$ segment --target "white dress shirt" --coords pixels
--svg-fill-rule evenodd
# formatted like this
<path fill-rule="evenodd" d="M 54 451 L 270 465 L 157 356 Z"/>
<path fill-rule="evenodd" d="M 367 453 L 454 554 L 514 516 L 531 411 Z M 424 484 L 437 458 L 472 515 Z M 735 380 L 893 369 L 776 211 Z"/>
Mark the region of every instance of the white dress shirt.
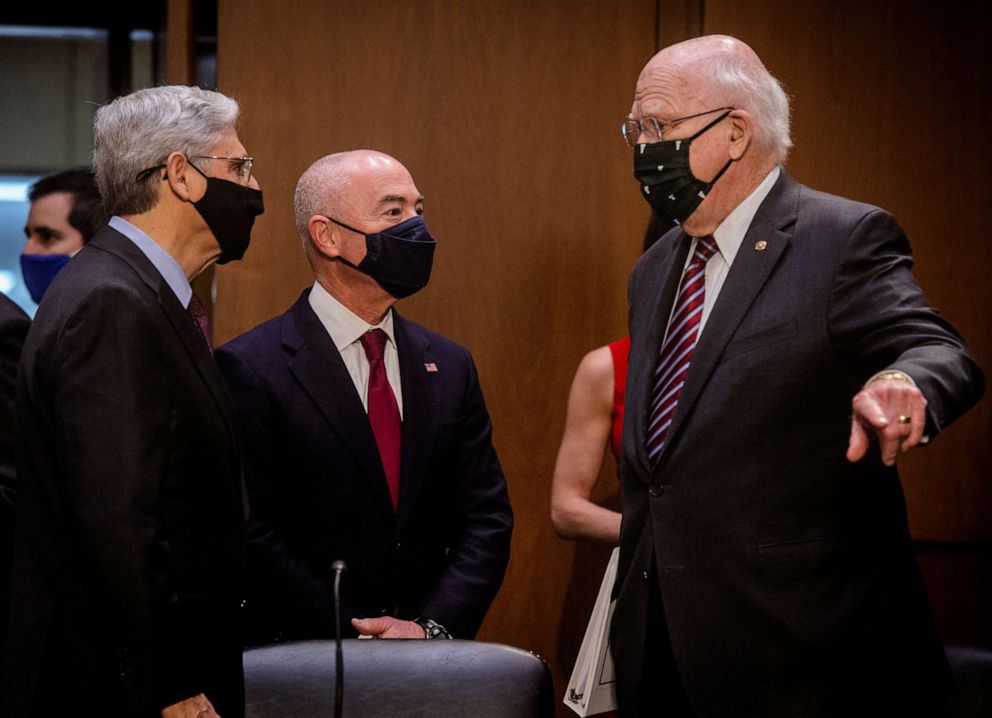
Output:
<path fill-rule="evenodd" d="M 401 420 L 403 416 L 403 406 L 398 355 L 394 335 L 392 310 L 388 310 L 383 320 L 377 325 L 371 325 L 359 317 L 328 293 L 319 283 L 315 282 L 309 294 L 309 303 L 338 350 L 366 410 L 368 406 L 369 363 L 360 340 L 365 333 L 373 329 L 382 329 L 388 338 L 384 351 L 384 361 L 388 380 L 396 400 Z"/>
<path fill-rule="evenodd" d="M 718 250 L 708 261 L 705 270 L 705 298 L 699 328 L 699 337 L 702 332 L 744 238 L 757 211 L 779 177 L 780 169 L 776 166 L 764 179 L 753 192 L 738 205 L 717 228 L 713 234 Z M 687 267 L 695 251 L 699 239 L 693 237 L 686 263 Z"/>

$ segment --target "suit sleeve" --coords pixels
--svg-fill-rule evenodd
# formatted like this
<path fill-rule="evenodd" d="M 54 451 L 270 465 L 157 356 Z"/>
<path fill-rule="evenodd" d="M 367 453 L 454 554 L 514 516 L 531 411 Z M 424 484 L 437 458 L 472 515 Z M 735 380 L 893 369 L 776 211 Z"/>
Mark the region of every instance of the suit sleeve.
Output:
<path fill-rule="evenodd" d="M 28 316 L 0 306 L 6 316 L 0 322 L 0 530 L 12 530 L 12 518 L 16 493 L 15 472 L 16 461 L 15 452 L 15 419 L 14 400 L 19 359 L 30 324 Z"/>
<path fill-rule="evenodd" d="M 502 582 L 509 559 L 513 517 L 508 497 L 505 478 L 492 443 L 492 427 L 474 363 L 466 351 L 467 374 L 463 402 L 463 418 L 454 481 L 456 495 L 446 568 L 423 610 L 423 616 L 434 620 L 446 627 L 455 638 L 471 638 L 475 636 Z"/>
<path fill-rule="evenodd" d="M 927 433 L 932 437 L 974 404 L 984 391 L 984 378 L 957 332 L 929 304 L 911 272 L 913 262 L 908 240 L 898 223 L 886 212 L 875 209 L 864 216 L 851 233 L 844 256 L 832 286 L 829 325 L 834 346 L 851 361 L 865 379 L 883 369 L 900 370 L 912 377 L 927 400 Z"/>
<path fill-rule="evenodd" d="M 130 710 L 158 709 L 203 691 L 197 677 L 177 658 L 196 648 L 197 636 L 188 635 L 177 615 L 181 610 L 168 538 L 163 529 L 162 481 L 166 475 L 172 404 L 162 346 L 163 324 L 160 308 L 128 289 L 111 285 L 91 294 L 69 320 L 52 356 L 53 396 L 57 462 L 68 503 L 66 514 L 84 569 L 98 579 L 93 582 L 104 616 L 111 617 L 104 629 L 122 678 L 122 700 Z"/>
<path fill-rule="evenodd" d="M 284 625 L 307 626 L 310 637 L 335 635 L 333 586 L 296 556 L 280 532 L 280 511 L 279 480 L 285 468 L 277 464 L 284 450 L 276 444 L 272 427 L 278 420 L 277 401 L 245 355 L 228 345 L 217 350 L 215 357 L 235 406 L 243 447 L 246 484 L 249 496 L 248 553 L 249 596 L 247 606 L 249 642 L 267 642 L 276 638 Z M 349 622 L 359 614 L 343 599 L 341 609 L 342 635 L 357 636 Z"/>

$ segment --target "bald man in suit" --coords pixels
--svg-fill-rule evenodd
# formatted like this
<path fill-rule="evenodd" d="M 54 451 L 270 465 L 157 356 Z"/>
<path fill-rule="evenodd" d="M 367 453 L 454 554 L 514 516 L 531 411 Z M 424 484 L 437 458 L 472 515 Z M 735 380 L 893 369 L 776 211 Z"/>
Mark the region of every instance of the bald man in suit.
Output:
<path fill-rule="evenodd" d="M 314 163 L 299 180 L 296 193 L 297 227 L 316 281 L 289 310 L 220 348 L 216 357 L 235 401 L 246 448 L 246 473 L 252 510 L 249 532 L 249 621 L 253 640 L 333 637 L 332 563 L 344 559 L 349 569 L 342 582 L 344 634 L 404 638 L 474 638 L 500 585 L 508 562 L 512 517 L 503 474 L 492 444 L 491 425 L 473 360 L 466 349 L 400 315 L 392 305 L 428 284 L 435 244 L 421 217 L 423 198 L 406 168 L 392 157 L 370 150 L 329 155 Z"/>

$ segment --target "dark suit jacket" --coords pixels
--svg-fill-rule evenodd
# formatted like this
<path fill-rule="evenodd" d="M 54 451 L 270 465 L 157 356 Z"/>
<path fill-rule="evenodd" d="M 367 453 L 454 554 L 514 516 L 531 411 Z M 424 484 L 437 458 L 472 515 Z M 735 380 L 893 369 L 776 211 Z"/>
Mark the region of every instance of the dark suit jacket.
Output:
<path fill-rule="evenodd" d="M 387 614 L 409 620 L 423 615 L 443 625 L 457 638 L 474 637 L 500 585 L 508 562 L 512 518 L 504 477 L 491 442 L 491 423 L 469 351 L 393 313 L 400 367 L 403 403 L 401 473 L 398 510 L 393 510 L 375 440 L 363 404 L 333 342 L 303 295 L 286 313 L 259 326 L 219 349 L 216 356 L 236 404 L 246 451 L 246 477 L 252 510 L 249 528 L 249 608 L 254 640 L 331 637 L 334 633 L 331 563 L 342 558 L 349 567 L 341 583 L 343 634 L 355 635 L 349 619 Z"/>
<path fill-rule="evenodd" d="M 895 701 L 929 700 L 947 690 L 947 669 L 910 542 L 903 495 L 897 471 L 882 464 L 876 449 L 857 464 L 846 461 L 852 397 L 873 373 L 889 367 L 911 375 L 927 398 L 928 430 L 932 437 L 980 397 L 984 380 L 955 331 L 929 306 L 911 274 L 910 244 L 893 218 L 880 209 L 812 191 L 783 174 L 756 214 L 698 343 L 666 443 L 656 468 L 647 460 L 646 441 L 652 374 L 690 241 L 680 230 L 671 231 L 640 260 L 630 280 L 630 355 L 623 446 L 623 520 L 613 633 L 621 707 L 652 687 L 641 684 L 649 577 L 655 564 L 676 663 L 690 701 L 700 716 L 762 716 L 881 715 Z"/>
<path fill-rule="evenodd" d="M 223 383 L 201 335 L 162 277 L 131 240 L 106 227 L 63 269 L 44 296 L 25 346 L 17 397 L 20 445 L 18 511 L 8 669 L 3 716 L 64 715 L 94 711 L 102 715 L 155 715 L 164 706 L 204 691 L 224 718 L 243 713 L 243 687 L 237 619 L 242 587 L 245 507 L 235 424 Z"/>
<path fill-rule="evenodd" d="M 3 673 L 4 642 L 7 620 L 7 605 L 10 588 L 10 569 L 14 532 L 14 509 L 16 494 L 15 418 L 14 400 L 18 365 L 22 349 L 30 324 L 30 319 L 19 306 L 4 295 L 0 293 L 0 678 Z"/>

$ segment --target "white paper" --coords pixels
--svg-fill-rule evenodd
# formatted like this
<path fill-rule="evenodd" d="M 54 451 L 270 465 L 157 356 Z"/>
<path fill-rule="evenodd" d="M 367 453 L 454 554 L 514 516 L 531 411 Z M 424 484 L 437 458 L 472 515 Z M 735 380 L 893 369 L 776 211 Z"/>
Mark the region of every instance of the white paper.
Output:
<path fill-rule="evenodd" d="M 616 575 L 619 548 L 614 548 L 605 573 L 565 694 L 563 702 L 580 716 L 594 715 L 616 709 L 614 664 L 609 644 L 609 635 L 614 607 L 614 603 L 610 598 Z"/>

